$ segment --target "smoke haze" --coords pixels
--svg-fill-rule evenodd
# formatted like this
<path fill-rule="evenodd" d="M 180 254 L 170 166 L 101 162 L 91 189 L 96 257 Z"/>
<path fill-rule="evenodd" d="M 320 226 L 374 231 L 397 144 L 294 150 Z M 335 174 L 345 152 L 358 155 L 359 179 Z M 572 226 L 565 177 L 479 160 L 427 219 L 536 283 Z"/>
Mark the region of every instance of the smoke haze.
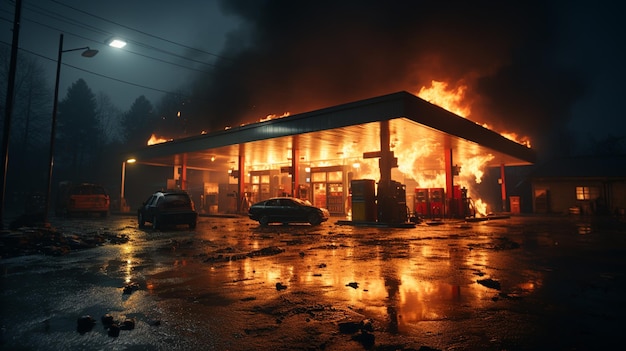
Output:
<path fill-rule="evenodd" d="M 242 123 L 251 123 L 271 114 L 298 113 L 399 91 L 407 91 L 416 95 L 423 86 L 429 86 L 432 80 L 443 81 L 453 88 L 462 85 L 467 86 L 466 100 L 471 106 L 472 113 L 467 117 L 478 123 L 487 123 L 496 130 L 513 132 L 531 137 L 534 149 L 554 149 L 553 142 L 568 139 L 560 127 L 567 121 L 572 104 L 584 95 L 587 82 L 584 76 L 555 63 L 559 22 L 556 9 L 544 2 L 447 1 L 443 2 L 402 1 L 271 1 L 223 0 L 221 5 L 225 14 L 242 18 L 244 25 L 231 35 L 213 73 L 196 81 L 191 105 L 199 117 L 193 123 L 199 128 L 213 130 Z"/>

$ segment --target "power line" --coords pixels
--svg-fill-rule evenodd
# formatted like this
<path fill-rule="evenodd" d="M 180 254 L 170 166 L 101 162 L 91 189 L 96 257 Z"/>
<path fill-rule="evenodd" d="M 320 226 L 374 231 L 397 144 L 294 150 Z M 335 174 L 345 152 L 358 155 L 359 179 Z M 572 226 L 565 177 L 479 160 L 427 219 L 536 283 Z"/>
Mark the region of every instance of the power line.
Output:
<path fill-rule="evenodd" d="M 103 78 L 118 82 L 137 87 L 167 94 L 176 95 L 180 96 L 182 94 L 178 92 L 173 92 L 156 88 L 151 87 L 130 82 L 108 76 L 84 69 L 66 63 L 62 63 L 62 65 L 68 67 L 84 72 Z M 25 52 L 30 54 L 56 63 L 56 60 L 48 57 L 23 48 L 19 48 L 20 51 Z M 10 44 L 1 40 L 0 39 L 0 44 L 10 46 Z"/>
<path fill-rule="evenodd" d="M 167 42 L 188 49 L 216 57 L 218 58 L 231 60 L 230 58 L 209 52 L 193 47 L 170 40 L 127 26 L 107 19 L 90 13 L 68 5 L 56 0 L 48 0 L 50 1 L 73 10 L 101 20 L 107 22 L 111 23 L 116 25 L 139 33 L 147 36 Z"/>
<path fill-rule="evenodd" d="M 135 55 L 153 60 L 186 69 L 202 73 L 209 74 L 210 72 L 186 66 L 154 57 L 129 50 L 124 49 L 124 51 L 129 53 Z M 76 34 L 71 32 L 65 31 L 59 28 L 55 27 L 30 19 L 24 20 L 26 21 L 37 24 L 44 27 L 68 34 L 74 37 L 99 44 L 101 44 L 99 41 Z M 206 65 L 215 66 L 211 64 L 205 63 Z"/>
<path fill-rule="evenodd" d="M 67 17 L 46 9 L 36 6 L 33 7 L 43 9 L 40 11 L 33 9 L 28 9 L 39 14 L 59 20 L 63 22 L 75 25 L 109 37 L 113 36 L 113 33 L 108 32 L 98 28 L 72 19 L 68 21 L 58 18 L 67 18 Z M 137 46 L 141 46 L 185 60 L 204 65 L 215 67 L 215 65 L 213 64 L 197 60 L 187 57 L 142 43 L 141 42 L 129 41 L 130 42 Z M 168 61 L 132 51 L 127 49 L 123 51 L 164 63 L 199 72 L 206 73 L 210 73 L 205 71 L 189 67 Z M 69 34 L 79 38 L 100 44 L 103 42 L 98 41 L 67 31 L 48 25 L 32 19 L 26 18 L 25 20 L 39 25 L 48 28 Z M 57 18 L 50 15 L 48 13 L 54 14 Z"/>

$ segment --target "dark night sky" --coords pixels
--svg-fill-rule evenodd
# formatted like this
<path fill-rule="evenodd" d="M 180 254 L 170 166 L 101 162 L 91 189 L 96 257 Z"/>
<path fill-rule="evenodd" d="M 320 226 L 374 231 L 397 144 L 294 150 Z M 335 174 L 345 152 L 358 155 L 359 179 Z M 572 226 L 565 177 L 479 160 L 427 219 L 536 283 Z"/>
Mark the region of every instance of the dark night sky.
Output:
<path fill-rule="evenodd" d="M 415 94 L 432 80 L 445 81 L 451 86 L 467 85 L 466 98 L 472 109 L 471 119 L 479 123 L 487 122 L 499 131 L 511 131 L 530 136 L 534 147 L 541 151 L 559 152 L 572 141 L 577 141 L 574 151 L 582 150 L 590 138 L 625 135 L 626 119 L 621 111 L 626 58 L 621 21 L 622 4 L 614 1 L 521 1 L 517 2 L 475 1 L 424 2 L 420 1 L 290 1 L 239 0 L 209 1 L 134 1 L 24 0 L 21 48 L 52 59 L 44 61 L 52 79 L 60 29 L 66 32 L 65 49 L 88 45 L 101 51 L 97 57 L 87 60 L 74 53 L 64 53 L 63 62 L 98 74 L 143 86 L 138 87 L 67 67 L 63 68 L 61 97 L 69 84 L 82 76 L 94 91 L 107 93 L 125 111 L 138 95 L 145 95 L 154 102 L 166 91 L 173 91 L 187 83 L 193 83 L 194 126 L 198 128 L 216 128 L 240 122 L 251 122 L 269 114 L 296 113 L 402 90 Z M 125 50 L 114 51 L 101 43 L 112 34 L 122 35 L 132 42 Z M 0 8 L 3 20 L 12 18 L 12 4 L 5 0 Z M 9 43 L 11 38 L 9 21 L 2 21 L 2 42 Z M 150 58 L 171 62 L 180 66 L 157 61 Z"/>

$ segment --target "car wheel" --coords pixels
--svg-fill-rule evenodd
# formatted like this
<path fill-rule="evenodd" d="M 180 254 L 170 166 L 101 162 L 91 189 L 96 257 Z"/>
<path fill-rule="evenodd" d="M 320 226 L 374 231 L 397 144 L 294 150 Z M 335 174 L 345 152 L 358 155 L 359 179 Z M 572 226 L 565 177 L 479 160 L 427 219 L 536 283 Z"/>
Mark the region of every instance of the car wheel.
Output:
<path fill-rule="evenodd" d="M 145 226 L 145 221 L 144 217 L 142 213 L 139 213 L 138 216 L 138 222 L 139 228 L 144 228 Z"/>
<path fill-rule="evenodd" d="M 308 222 L 312 225 L 319 225 L 321 222 L 321 218 L 318 214 L 312 213 L 308 215 Z"/>
<path fill-rule="evenodd" d="M 267 226 L 269 223 L 269 217 L 265 215 L 263 215 L 259 220 L 260 225 L 265 226 Z"/>

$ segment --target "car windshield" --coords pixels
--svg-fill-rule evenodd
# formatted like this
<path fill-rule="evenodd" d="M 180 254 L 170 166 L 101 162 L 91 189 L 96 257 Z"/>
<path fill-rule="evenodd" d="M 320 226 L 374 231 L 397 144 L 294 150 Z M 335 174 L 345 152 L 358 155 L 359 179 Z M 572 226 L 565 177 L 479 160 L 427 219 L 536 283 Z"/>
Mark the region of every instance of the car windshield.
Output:
<path fill-rule="evenodd" d="M 191 208 L 191 203 L 190 198 L 186 195 L 182 194 L 169 194 L 164 197 L 162 204 L 163 208 Z"/>

